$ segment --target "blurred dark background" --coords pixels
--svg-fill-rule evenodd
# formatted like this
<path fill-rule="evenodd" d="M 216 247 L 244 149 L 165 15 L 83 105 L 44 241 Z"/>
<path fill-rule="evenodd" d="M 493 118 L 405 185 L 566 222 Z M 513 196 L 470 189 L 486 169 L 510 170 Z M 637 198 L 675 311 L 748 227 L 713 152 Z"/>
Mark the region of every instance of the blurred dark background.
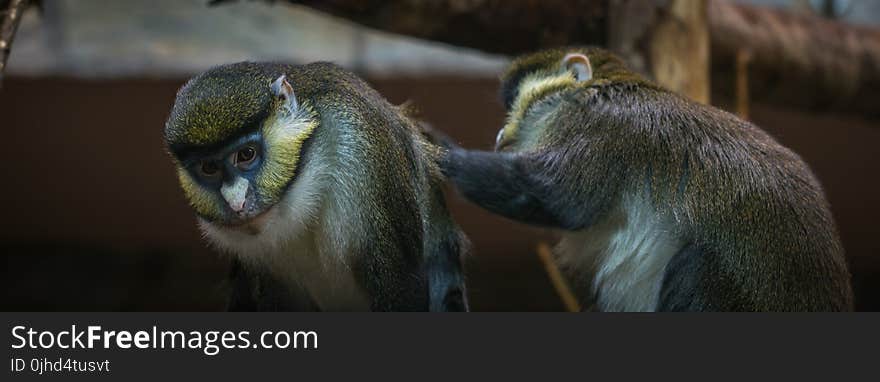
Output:
<path fill-rule="evenodd" d="M 2 272 L 2 310 L 70 311 L 87 310 L 217 310 L 224 309 L 227 260 L 202 242 L 194 218 L 179 189 L 171 161 L 163 150 L 162 129 L 176 92 L 190 71 L 205 65 L 201 60 L 236 61 L 242 53 L 228 47 L 213 47 L 229 54 L 193 60 L 190 67 L 162 67 L 185 48 L 164 46 L 154 34 L 151 41 L 138 41 L 146 50 L 128 52 L 126 46 L 81 51 L 74 48 L 88 45 L 88 28 L 63 23 L 75 11 L 50 6 L 45 17 L 58 23 L 48 27 L 44 18 L 22 26 L 9 72 L 0 91 L 0 129 L 5 136 L 1 194 L 5 213 L 0 230 L 0 252 L 5 263 Z M 858 310 L 880 310 L 880 162 L 877 154 L 880 143 L 880 119 L 859 114 L 786 107 L 771 103 L 751 102 L 749 118 L 808 161 L 825 188 L 848 256 Z M 394 104 L 412 99 L 424 118 L 468 147 L 489 149 L 505 117 L 497 96 L 497 82 L 493 77 L 503 58 L 447 52 L 448 47 L 420 47 L 409 41 L 392 41 L 390 37 L 352 33 L 331 28 L 335 33 L 351 37 L 362 50 L 386 52 L 342 57 L 335 60 L 361 73 Z M 563 310 L 563 306 L 548 279 L 535 249 L 539 242 L 554 242 L 553 234 L 493 216 L 449 194 L 451 209 L 473 242 L 473 251 L 466 264 L 472 310 L 535 311 Z M 712 104 L 734 110 L 735 100 L 726 81 L 712 83 Z M 415 62 L 397 57 L 394 52 L 414 52 Z M 434 67 L 414 76 L 412 68 Z M 140 53 L 151 65 L 130 58 Z M 93 56 L 111 57 L 102 65 Z M 260 15 L 262 5 L 247 5 Z M 176 25 L 163 18 L 162 29 Z M 389 67 L 386 59 L 404 67 Z M 446 66 L 456 73 L 436 69 Z M 335 57 L 316 54 L 316 59 Z M 223 14 L 240 11 L 234 7 Z"/>

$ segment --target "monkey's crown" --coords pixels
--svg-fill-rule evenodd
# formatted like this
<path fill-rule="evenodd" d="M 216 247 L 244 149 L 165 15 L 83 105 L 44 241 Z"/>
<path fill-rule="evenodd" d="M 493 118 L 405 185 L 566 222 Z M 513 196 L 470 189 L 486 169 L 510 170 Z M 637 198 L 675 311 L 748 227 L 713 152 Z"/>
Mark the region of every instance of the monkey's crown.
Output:
<path fill-rule="evenodd" d="M 191 79 L 178 91 L 175 103 L 165 127 L 165 139 L 171 149 L 191 147 L 210 146 L 252 130 L 256 130 L 267 117 L 271 111 L 273 97 L 269 85 L 275 79 L 282 75 L 280 66 L 270 66 L 247 62 L 243 62 L 215 67 Z"/>

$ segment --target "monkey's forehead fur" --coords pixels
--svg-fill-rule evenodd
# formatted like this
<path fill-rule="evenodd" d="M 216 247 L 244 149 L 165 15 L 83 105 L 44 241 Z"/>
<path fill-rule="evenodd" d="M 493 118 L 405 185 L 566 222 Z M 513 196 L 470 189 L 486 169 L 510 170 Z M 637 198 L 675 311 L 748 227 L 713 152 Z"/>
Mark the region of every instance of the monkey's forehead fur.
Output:
<path fill-rule="evenodd" d="M 594 82 L 598 81 L 619 84 L 632 84 L 654 86 L 651 82 L 627 67 L 623 60 L 605 49 L 594 47 L 575 46 L 549 49 L 521 56 L 513 60 L 501 77 L 501 96 L 506 106 L 510 106 L 515 98 L 520 83 L 523 79 L 531 74 L 543 71 L 553 72 L 559 70 L 563 59 L 569 53 L 579 53 L 587 56 L 590 61 Z"/>
<path fill-rule="evenodd" d="M 347 72 L 331 63 L 321 62 L 301 66 L 270 63 L 242 62 L 215 67 L 191 79 L 178 91 L 175 103 L 165 126 L 165 139 L 172 151 L 187 148 L 217 145 L 248 132 L 257 130 L 273 110 L 276 102 L 269 85 L 280 76 L 285 75 L 294 88 L 295 96 L 300 100 L 307 99 L 319 91 L 332 91 L 329 87 L 340 79 L 349 77 Z"/>

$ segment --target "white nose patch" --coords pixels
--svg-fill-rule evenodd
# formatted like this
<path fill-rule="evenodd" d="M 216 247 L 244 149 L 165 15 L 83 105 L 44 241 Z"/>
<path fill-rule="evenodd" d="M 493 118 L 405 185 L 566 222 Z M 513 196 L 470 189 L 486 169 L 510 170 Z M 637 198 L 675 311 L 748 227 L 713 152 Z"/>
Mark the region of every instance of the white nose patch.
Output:
<path fill-rule="evenodd" d="M 249 181 L 240 176 L 237 176 L 232 184 L 228 184 L 224 183 L 221 187 L 221 193 L 228 204 L 235 212 L 239 212 L 243 209 L 249 187 Z"/>

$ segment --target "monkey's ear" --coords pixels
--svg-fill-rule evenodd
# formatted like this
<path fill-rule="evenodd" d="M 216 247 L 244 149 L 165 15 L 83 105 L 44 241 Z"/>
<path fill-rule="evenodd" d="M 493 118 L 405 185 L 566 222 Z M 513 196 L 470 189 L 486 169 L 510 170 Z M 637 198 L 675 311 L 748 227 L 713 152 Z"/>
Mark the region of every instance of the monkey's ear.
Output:
<path fill-rule="evenodd" d="M 287 107 L 294 111 L 297 108 L 298 104 L 292 87 L 287 80 L 285 75 L 281 75 L 269 86 L 274 96 L 286 102 Z"/>
<path fill-rule="evenodd" d="M 589 81 L 592 77 L 592 69 L 591 64 L 587 56 L 579 53 L 568 53 L 563 59 L 563 66 L 565 69 L 573 72 L 577 81 L 578 82 Z"/>

